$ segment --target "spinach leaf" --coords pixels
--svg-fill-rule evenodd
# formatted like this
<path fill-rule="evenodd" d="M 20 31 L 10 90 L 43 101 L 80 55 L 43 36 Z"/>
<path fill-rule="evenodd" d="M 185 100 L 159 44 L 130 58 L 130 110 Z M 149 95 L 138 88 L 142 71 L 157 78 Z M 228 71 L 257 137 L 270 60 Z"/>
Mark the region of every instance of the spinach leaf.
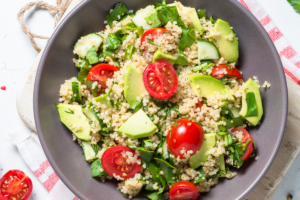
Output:
<path fill-rule="evenodd" d="M 164 189 L 165 191 L 166 181 L 165 179 L 161 174 L 159 178 L 162 185 L 162 187 L 157 194 L 159 194 L 163 193 Z"/>
<path fill-rule="evenodd" d="M 109 175 L 104 171 L 104 170 L 101 164 L 101 160 L 99 159 L 95 160 L 91 165 L 91 173 L 92 177 L 107 176 Z"/>
<path fill-rule="evenodd" d="M 88 61 L 89 60 L 83 59 L 79 59 L 82 61 L 79 64 L 80 68 L 81 68 L 78 74 L 77 79 L 77 80 L 83 84 L 85 84 L 85 80 L 90 70 L 90 66 L 89 68 L 90 65 Z"/>
<path fill-rule="evenodd" d="M 93 88 L 93 86 L 92 86 L 94 82 L 95 82 L 97 81 L 93 81 L 87 80 L 86 82 L 87 86 L 91 91 L 94 96 L 97 97 L 97 94 L 98 86 L 97 86 Z"/>
<path fill-rule="evenodd" d="M 232 119 L 228 119 L 224 120 L 226 121 L 226 129 L 234 128 L 236 127 L 243 126 L 243 122 L 244 123 L 242 118 L 241 117 L 237 117 Z"/>
<path fill-rule="evenodd" d="M 140 151 L 141 155 L 141 159 L 142 161 L 147 163 L 151 161 L 153 155 L 153 151 L 150 151 L 143 147 L 133 147 L 127 146 L 130 148 L 134 150 L 136 150 Z"/>
<path fill-rule="evenodd" d="M 181 38 L 178 45 L 178 49 L 182 51 L 184 51 L 186 47 L 188 47 L 192 46 L 195 41 L 196 41 L 196 37 L 194 29 L 182 29 L 182 33 Z"/>
<path fill-rule="evenodd" d="M 116 21 L 120 19 L 124 14 L 128 12 L 128 10 L 125 5 L 124 2 L 119 2 L 121 3 L 117 3 L 115 7 L 107 16 L 107 22 L 108 24 L 112 29 L 113 25 L 113 21 Z"/>
<path fill-rule="evenodd" d="M 300 12 L 300 0 L 286 0 L 293 6 L 294 10 L 295 10 L 299 12 Z"/>
<path fill-rule="evenodd" d="M 90 64 L 95 64 L 99 62 L 99 58 L 98 58 L 96 50 L 94 46 L 90 48 L 87 52 L 86 58 L 87 58 Z"/>
<path fill-rule="evenodd" d="M 91 144 L 91 146 L 93 149 L 96 155 L 97 155 L 100 150 L 102 149 L 101 146 L 100 146 L 97 144 Z"/>
<path fill-rule="evenodd" d="M 153 13 L 147 17 L 145 18 L 144 18 L 149 26 L 151 26 L 151 28 L 156 28 L 161 26 L 162 24 L 158 17 L 157 12 L 155 12 Z"/>
<path fill-rule="evenodd" d="M 200 172 L 201 176 L 201 177 L 199 176 L 195 177 L 199 179 L 195 179 L 193 183 L 195 183 L 195 184 L 203 181 L 207 179 L 206 178 L 202 168 L 202 166 L 197 169 L 196 170 Z"/>
<path fill-rule="evenodd" d="M 252 92 L 247 92 L 246 95 L 247 108 L 247 112 L 245 116 L 243 117 L 257 116 L 257 106 L 255 96 L 256 95 Z"/>
<path fill-rule="evenodd" d="M 121 42 L 121 40 L 119 40 L 115 34 L 116 33 L 109 33 L 106 40 L 104 44 L 105 48 L 112 50 L 114 50 L 118 48 Z"/>
<path fill-rule="evenodd" d="M 152 174 L 152 179 L 154 182 L 158 182 L 159 183 L 160 181 L 159 176 L 160 176 L 159 172 L 159 168 L 153 163 L 151 162 L 149 165 L 148 169 Z"/>
<path fill-rule="evenodd" d="M 170 165 L 170 164 L 163 160 L 162 159 L 154 158 L 158 164 L 160 170 L 163 171 L 163 175 L 166 180 L 168 184 L 169 185 L 176 182 L 176 178 L 177 180 L 179 176 L 179 171 L 174 167 Z M 173 172 L 174 168 L 176 171 L 176 173 Z"/>
<path fill-rule="evenodd" d="M 123 34 L 123 29 L 124 28 L 120 29 L 117 31 L 115 33 L 116 38 L 122 42 L 125 40 L 126 40 L 126 38 L 128 34 Z"/>
<path fill-rule="evenodd" d="M 158 191 L 145 191 L 143 192 L 143 196 L 144 196 L 150 199 L 151 200 L 163 200 L 165 199 L 163 194 L 160 193 L 159 195 L 157 192 Z"/>
<path fill-rule="evenodd" d="M 204 17 L 206 18 L 204 19 L 208 18 L 206 16 L 206 9 L 202 9 L 204 10 L 200 10 L 196 13 L 198 14 L 198 18 L 200 19 Z"/>
<path fill-rule="evenodd" d="M 105 48 L 103 50 L 103 54 L 111 56 L 115 53 L 115 49 L 111 49 Z"/>
<path fill-rule="evenodd" d="M 133 109 L 134 111 L 135 112 L 136 112 L 142 108 L 143 104 L 142 100 L 141 100 L 139 101 L 138 101 L 129 108 L 129 109 Z"/>
<path fill-rule="evenodd" d="M 136 48 L 132 45 L 128 45 L 126 48 L 125 53 L 125 57 L 126 59 L 130 59 L 135 52 L 136 52 Z"/>
<path fill-rule="evenodd" d="M 180 16 L 176 7 L 177 6 L 164 6 L 160 9 L 158 9 L 157 14 L 158 12 L 158 17 L 162 24 L 165 25 L 169 22 L 170 22 L 174 23 L 172 22 L 176 21 L 178 26 L 180 26 L 182 28 L 186 28 L 185 24 L 184 23 L 180 17 Z"/>
<path fill-rule="evenodd" d="M 188 59 L 187 58 L 182 51 L 178 51 L 179 56 L 175 59 L 174 63 L 180 65 L 180 66 L 184 66 L 188 64 Z"/>

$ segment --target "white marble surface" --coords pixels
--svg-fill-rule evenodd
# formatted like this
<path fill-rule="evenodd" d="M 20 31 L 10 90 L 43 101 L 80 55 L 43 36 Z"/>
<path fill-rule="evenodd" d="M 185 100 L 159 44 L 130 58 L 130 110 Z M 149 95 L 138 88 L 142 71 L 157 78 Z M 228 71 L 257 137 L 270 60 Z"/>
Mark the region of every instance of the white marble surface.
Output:
<path fill-rule="evenodd" d="M 47 195 L 47 191 L 27 166 L 20 156 L 16 147 L 8 141 L 8 132 L 17 128 L 22 131 L 30 131 L 22 122 L 18 115 L 16 107 L 16 98 L 17 92 L 24 78 L 27 71 L 30 67 L 38 53 L 32 48 L 28 38 L 22 31 L 17 21 L 17 14 L 20 8 L 32 0 L 8 0 L 1 3 L 0 11 L 0 86 L 7 86 L 7 91 L 0 90 L 0 177 L 4 175 L 9 169 L 19 169 L 23 171 L 32 179 L 34 187 L 30 200 L 38 200 L 45 199 Z M 295 12 L 289 4 L 284 0 L 259 0 L 270 15 L 279 28 L 287 38 L 296 51 L 300 53 L 300 14 Z M 298 156 L 277 190 L 271 200 L 281 200 L 286 199 L 287 194 L 292 193 L 295 199 L 300 199 L 300 156 Z M 46 11 L 33 8 L 27 12 L 24 19 L 34 33 L 49 36 L 53 29 L 53 17 Z M 45 41 L 37 40 L 39 46 L 42 47 L 47 43 Z M 54 0 L 43 0 L 53 5 L 57 2 Z"/>

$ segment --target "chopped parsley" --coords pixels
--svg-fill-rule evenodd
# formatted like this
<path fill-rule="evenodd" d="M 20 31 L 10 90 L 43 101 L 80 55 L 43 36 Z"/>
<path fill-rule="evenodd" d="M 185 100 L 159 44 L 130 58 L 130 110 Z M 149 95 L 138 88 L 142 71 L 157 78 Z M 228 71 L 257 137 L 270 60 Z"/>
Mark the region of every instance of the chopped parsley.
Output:
<path fill-rule="evenodd" d="M 150 38 L 147 38 L 148 42 L 149 43 L 156 46 L 161 47 L 161 46 L 155 43 L 154 44 L 154 40 Z"/>

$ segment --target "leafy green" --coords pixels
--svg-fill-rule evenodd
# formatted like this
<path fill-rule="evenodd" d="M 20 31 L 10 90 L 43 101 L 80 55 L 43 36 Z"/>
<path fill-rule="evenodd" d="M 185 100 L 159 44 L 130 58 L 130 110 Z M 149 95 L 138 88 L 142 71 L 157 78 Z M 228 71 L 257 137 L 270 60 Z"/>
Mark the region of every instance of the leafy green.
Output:
<path fill-rule="evenodd" d="M 153 13 L 147 17 L 145 18 L 144 18 L 149 26 L 151 26 L 151 28 L 156 28 L 161 26 L 162 24 L 158 17 L 157 12 L 155 12 Z"/>
<path fill-rule="evenodd" d="M 179 176 L 179 171 L 174 167 L 170 165 L 170 164 L 163 160 L 162 159 L 154 158 L 158 164 L 159 166 L 159 168 L 162 172 L 163 170 L 163 175 L 166 180 L 168 184 L 169 185 L 176 182 L 176 178 L 177 180 Z M 176 171 L 176 173 L 173 172 L 174 168 Z"/>
<path fill-rule="evenodd" d="M 94 108 L 90 108 L 90 110 L 93 114 L 99 123 L 102 131 L 105 131 L 109 129 L 109 127 L 104 123 L 102 119 L 100 119 L 98 115 L 99 113 L 94 110 Z"/>
<path fill-rule="evenodd" d="M 226 83 L 234 85 L 236 83 L 233 83 L 230 79 L 226 78 L 222 78 L 218 80 L 222 81 L 224 84 L 228 84 Z"/>
<path fill-rule="evenodd" d="M 247 112 L 245 116 L 243 117 L 257 116 L 257 106 L 255 96 L 256 95 L 252 92 L 247 92 L 246 95 L 247 108 Z"/>
<path fill-rule="evenodd" d="M 180 75 L 180 72 L 177 70 L 175 70 L 177 77 Z"/>
<path fill-rule="evenodd" d="M 243 144 L 242 143 L 233 141 L 233 142 L 229 147 L 229 155 L 228 155 L 231 161 L 231 165 L 235 167 L 240 168 L 242 165 L 243 164 L 242 157 L 244 153 L 243 149 L 241 148 L 243 148 Z"/>
<path fill-rule="evenodd" d="M 182 51 L 184 51 L 186 47 L 188 47 L 192 46 L 195 41 L 196 41 L 196 37 L 194 29 L 182 29 L 182 35 L 178 45 L 178 49 Z"/>
<path fill-rule="evenodd" d="M 162 24 L 165 25 L 169 22 L 173 23 L 175 21 L 178 23 L 176 24 L 182 28 L 186 28 L 185 24 L 184 23 L 180 17 L 180 16 L 176 7 L 177 6 L 162 6 L 160 10 L 159 8 L 157 12 L 158 13 L 158 17 Z"/>
<path fill-rule="evenodd" d="M 224 120 L 226 121 L 226 129 L 234 128 L 236 127 L 243 126 L 243 122 L 244 123 L 242 118 L 241 117 L 237 117 L 232 119 L 228 119 Z"/>
<path fill-rule="evenodd" d="M 294 10 L 295 10 L 299 12 L 300 12 L 300 0 L 286 0 L 293 6 Z"/>
<path fill-rule="evenodd" d="M 127 146 L 130 148 L 134 150 L 136 150 L 140 151 L 141 155 L 141 159 L 142 161 L 147 163 L 150 162 L 153 156 L 153 153 L 155 152 L 151 151 L 150 151 L 143 147 L 133 147 Z"/>
<path fill-rule="evenodd" d="M 100 146 L 97 144 L 91 144 L 91 146 L 93 149 L 96 155 L 97 155 L 98 152 L 102 149 L 101 146 Z"/>
<path fill-rule="evenodd" d="M 79 61 L 80 70 L 77 77 L 77 80 L 83 84 L 85 83 L 85 80 L 90 70 L 90 66 L 89 68 L 90 65 L 87 59 L 79 59 L 80 63 Z"/>
<path fill-rule="evenodd" d="M 104 171 L 104 170 L 101 164 L 101 160 L 99 159 L 95 160 L 91 165 L 91 173 L 92 177 L 107 176 L 109 175 Z"/>
<path fill-rule="evenodd" d="M 91 91 L 94 96 L 96 97 L 97 96 L 97 92 L 98 88 L 97 86 L 93 88 L 92 86 L 94 82 L 95 82 L 97 81 L 93 81 L 87 80 L 86 82 L 87 86 Z"/>
<path fill-rule="evenodd" d="M 113 131 L 100 131 L 100 134 L 104 136 L 109 136 L 115 132 Z"/>
<path fill-rule="evenodd" d="M 136 112 L 142 108 L 143 104 L 142 100 L 138 101 L 129 108 L 130 109 L 134 110 L 134 112 Z"/>
<path fill-rule="evenodd" d="M 143 140 L 143 145 L 145 148 L 149 147 L 153 147 L 153 144 L 150 139 L 146 139 L 148 140 Z"/>
<path fill-rule="evenodd" d="M 148 170 L 151 172 L 152 176 L 152 180 L 155 182 L 160 182 L 159 175 L 160 175 L 159 173 L 159 169 L 152 161 L 149 165 Z"/>
<path fill-rule="evenodd" d="M 115 7 L 107 16 L 107 22 L 108 24 L 112 29 L 113 25 L 113 21 L 116 21 L 120 19 L 124 14 L 128 12 L 128 10 L 125 5 L 124 2 L 121 2 L 117 3 Z"/>
<path fill-rule="evenodd" d="M 123 34 L 123 30 L 125 28 L 120 29 L 114 33 L 117 39 L 123 42 L 125 39 L 126 41 L 126 38 L 128 34 Z"/>
<path fill-rule="evenodd" d="M 128 45 L 126 48 L 125 53 L 125 57 L 126 59 L 130 59 L 135 52 L 136 52 L 136 48 L 132 45 Z"/>
<path fill-rule="evenodd" d="M 137 28 L 137 32 L 140 37 L 143 35 L 144 31 L 143 27 L 142 26 L 138 26 Z"/>
<path fill-rule="evenodd" d="M 107 54 L 106 59 L 108 62 L 113 62 L 116 67 L 119 68 L 121 67 L 119 60 L 119 58 L 115 58 L 112 56 L 108 55 Z"/>
<path fill-rule="evenodd" d="M 150 38 L 147 38 L 148 42 L 149 43 L 156 46 L 161 47 L 161 46 L 155 43 L 154 44 L 154 40 Z"/>
<path fill-rule="evenodd" d="M 215 66 L 213 65 L 215 64 L 206 62 L 197 66 L 193 67 L 193 71 L 196 72 L 202 70 L 200 71 L 204 72 L 209 68 Z"/>
<path fill-rule="evenodd" d="M 201 166 L 197 169 L 196 170 L 200 172 L 201 176 L 202 177 L 198 177 L 197 181 L 196 178 L 193 183 L 195 183 L 195 184 L 203 181 L 207 179 L 206 178 L 202 168 L 202 166 Z"/>
<path fill-rule="evenodd" d="M 109 33 L 106 40 L 104 44 L 105 48 L 110 49 L 108 50 L 113 50 L 117 49 L 121 42 L 120 38 L 119 40 L 115 33 Z"/>
<path fill-rule="evenodd" d="M 144 196 L 150 199 L 151 200 L 163 200 L 165 199 L 163 194 L 160 193 L 159 195 L 156 191 L 144 191 L 143 193 L 143 197 Z"/>
<path fill-rule="evenodd" d="M 103 50 L 103 54 L 111 56 L 115 53 L 115 49 L 111 49 L 105 48 Z"/>
<path fill-rule="evenodd" d="M 90 48 L 87 52 L 87 53 L 86 57 L 90 64 L 95 64 L 99 62 L 99 58 L 98 58 L 96 50 L 94 46 Z"/>
<path fill-rule="evenodd" d="M 206 16 L 206 9 L 202 9 L 204 10 L 200 10 L 196 13 L 198 14 L 198 18 L 200 19 L 204 17 L 206 18 L 204 19 L 208 18 Z"/>
<path fill-rule="evenodd" d="M 211 16 L 210 19 L 211 22 L 214 23 L 215 23 L 215 19 L 214 21 L 213 16 Z"/>
<path fill-rule="evenodd" d="M 116 99 L 113 104 L 117 107 L 118 110 L 119 108 L 122 104 L 122 102 L 121 102 L 117 99 Z"/>
<path fill-rule="evenodd" d="M 187 58 L 182 51 L 178 51 L 179 56 L 175 59 L 174 63 L 180 65 L 180 66 L 184 66 L 188 64 L 188 62 Z"/>
<path fill-rule="evenodd" d="M 64 112 L 66 112 L 66 113 L 70 114 L 74 114 L 74 111 L 69 108 L 69 110 Z"/>

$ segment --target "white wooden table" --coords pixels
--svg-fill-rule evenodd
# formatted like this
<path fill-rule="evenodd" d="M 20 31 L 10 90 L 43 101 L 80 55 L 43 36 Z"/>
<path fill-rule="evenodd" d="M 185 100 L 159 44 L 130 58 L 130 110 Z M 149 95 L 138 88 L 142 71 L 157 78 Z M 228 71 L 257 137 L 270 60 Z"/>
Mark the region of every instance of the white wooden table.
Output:
<path fill-rule="evenodd" d="M 19 154 L 15 146 L 8 141 L 8 132 L 17 128 L 23 131 L 30 131 L 23 123 L 19 117 L 16 106 L 16 98 L 17 92 L 27 71 L 37 56 L 37 52 L 32 48 L 28 38 L 22 31 L 16 19 L 17 13 L 21 7 L 33 0 L 11 0 L 7 1 L 3 1 L 0 10 L 0 86 L 7 86 L 7 91 L 0 90 L 0 178 L 10 169 L 19 169 L 25 172 L 32 179 L 34 187 L 30 200 L 39 200 L 44 199 L 47 195 L 47 191 L 27 166 Z M 289 4 L 284 0 L 259 0 L 266 10 L 297 52 L 300 53 L 300 26 L 296 26 L 300 21 L 300 14 L 295 12 Z M 300 199 L 300 155 L 296 159 L 273 196 L 272 200 L 284 200 L 289 193 L 293 195 L 295 199 Z M 26 14 L 24 19 L 34 33 L 47 36 L 53 29 L 53 17 L 47 11 L 41 10 L 36 10 L 33 8 Z M 37 43 L 41 48 L 47 43 L 38 39 Z M 57 0 L 43 0 L 48 3 L 54 5 Z"/>

